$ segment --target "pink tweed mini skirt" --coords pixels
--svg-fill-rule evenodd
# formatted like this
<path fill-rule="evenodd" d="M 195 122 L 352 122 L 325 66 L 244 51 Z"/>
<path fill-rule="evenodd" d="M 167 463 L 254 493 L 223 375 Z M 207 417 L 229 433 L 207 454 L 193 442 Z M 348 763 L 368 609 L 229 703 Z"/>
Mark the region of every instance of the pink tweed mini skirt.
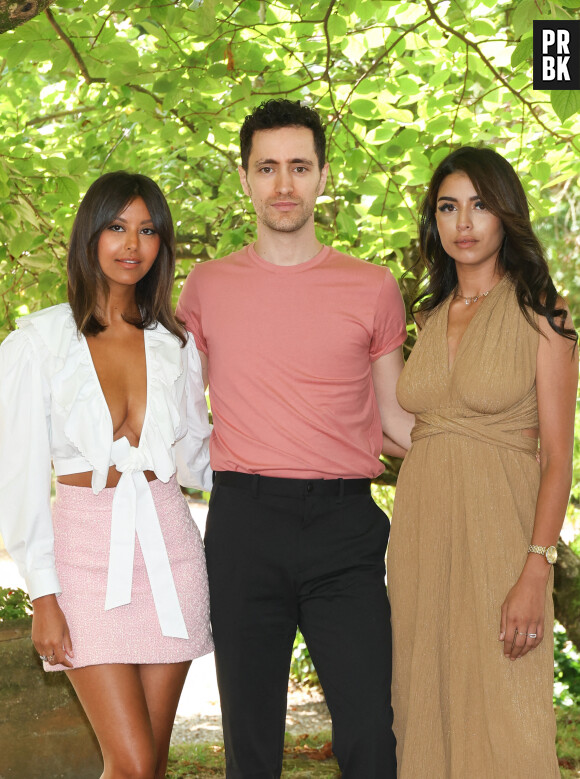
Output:
<path fill-rule="evenodd" d="M 55 499 L 52 510 L 56 567 L 62 589 L 58 602 L 67 620 L 75 656 L 71 660 L 74 668 L 92 665 L 118 663 L 143 664 L 170 663 L 192 660 L 213 651 L 209 614 L 209 597 L 204 549 L 202 539 L 176 480 L 174 476 L 167 484 L 155 479 L 149 483 L 165 544 L 178 597 L 189 638 L 166 637 L 162 634 L 139 541 L 135 538 L 135 550 L 131 602 L 105 611 L 105 599 L 108 572 L 112 507 L 115 488 L 105 488 L 96 496 L 90 488 L 68 486 L 57 482 Z M 45 671 L 66 670 L 64 665 L 50 665 L 44 662 Z"/>

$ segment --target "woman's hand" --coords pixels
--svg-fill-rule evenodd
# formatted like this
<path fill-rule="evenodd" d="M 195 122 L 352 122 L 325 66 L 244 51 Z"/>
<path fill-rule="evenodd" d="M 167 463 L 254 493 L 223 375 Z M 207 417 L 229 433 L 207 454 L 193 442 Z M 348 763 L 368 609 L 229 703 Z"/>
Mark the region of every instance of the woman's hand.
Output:
<path fill-rule="evenodd" d="M 522 657 L 541 643 L 544 635 L 544 628 L 546 589 L 549 567 L 546 561 L 542 559 L 537 559 L 540 565 L 526 566 L 516 583 L 509 592 L 501 608 L 501 616 L 499 640 L 504 642 L 504 653 L 507 658 L 514 660 Z"/>
<path fill-rule="evenodd" d="M 74 656 L 70 635 L 65 616 L 59 606 L 55 595 L 48 595 L 33 600 L 32 641 L 39 655 L 46 657 L 51 665 L 61 664 L 72 668 L 72 664 L 68 658 Z"/>

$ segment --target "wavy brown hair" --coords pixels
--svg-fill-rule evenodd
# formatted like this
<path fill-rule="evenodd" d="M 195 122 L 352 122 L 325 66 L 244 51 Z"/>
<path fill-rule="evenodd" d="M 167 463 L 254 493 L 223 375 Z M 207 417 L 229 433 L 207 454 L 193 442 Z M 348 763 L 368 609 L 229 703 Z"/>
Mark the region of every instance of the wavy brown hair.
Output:
<path fill-rule="evenodd" d="M 139 329 L 150 328 L 158 322 L 179 338 L 184 347 L 186 340 L 185 330 L 173 313 L 171 301 L 175 264 L 175 241 L 172 217 L 166 200 L 158 185 L 146 176 L 117 170 L 103 175 L 90 186 L 79 207 L 72 229 L 67 261 L 68 285 L 68 298 L 78 331 L 85 335 L 95 335 L 107 328 L 97 316 L 97 300 L 99 293 L 108 298 L 109 290 L 106 278 L 100 267 L 98 259 L 98 242 L 103 231 L 119 216 L 132 200 L 141 196 L 147 207 L 154 227 L 160 238 L 159 252 L 149 272 L 136 284 L 135 299 L 142 316 L 138 321 L 128 320 Z"/>
<path fill-rule="evenodd" d="M 437 197 L 442 182 L 450 174 L 460 172 L 467 175 L 486 209 L 502 220 L 504 237 L 498 256 L 498 264 L 514 283 L 517 300 L 522 313 L 533 328 L 539 330 L 530 313 L 531 310 L 546 318 L 552 329 L 560 335 L 575 342 L 579 340 L 576 331 L 565 327 L 566 309 L 557 306 L 557 292 L 551 278 L 542 247 L 534 233 L 530 220 L 528 202 L 520 180 L 512 167 L 501 155 L 489 148 L 465 146 L 454 151 L 441 162 L 434 173 L 420 211 L 419 243 L 420 257 L 426 272 L 419 284 L 420 293 L 412 303 L 412 311 L 428 315 L 454 291 L 458 282 L 455 263 L 442 246 L 436 223 Z"/>

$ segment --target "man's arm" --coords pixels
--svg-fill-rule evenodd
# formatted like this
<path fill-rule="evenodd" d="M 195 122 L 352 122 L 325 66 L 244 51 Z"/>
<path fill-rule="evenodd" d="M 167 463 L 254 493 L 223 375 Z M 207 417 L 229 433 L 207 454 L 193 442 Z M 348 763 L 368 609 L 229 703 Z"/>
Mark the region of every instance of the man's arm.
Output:
<path fill-rule="evenodd" d="M 383 433 L 383 454 L 399 457 L 403 456 L 411 444 L 410 433 L 415 421 L 414 415 L 407 412 L 399 404 L 396 397 L 396 383 L 404 365 L 401 347 L 380 357 L 372 363 L 372 378 L 381 418 Z"/>

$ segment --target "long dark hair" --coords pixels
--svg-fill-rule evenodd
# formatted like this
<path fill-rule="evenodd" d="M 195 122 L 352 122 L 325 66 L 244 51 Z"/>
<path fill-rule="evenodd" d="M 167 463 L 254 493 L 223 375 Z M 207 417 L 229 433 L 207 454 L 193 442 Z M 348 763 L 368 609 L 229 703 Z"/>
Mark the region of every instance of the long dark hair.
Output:
<path fill-rule="evenodd" d="M 98 262 L 98 244 L 101 234 L 119 215 L 134 198 L 141 197 L 146 205 L 155 229 L 160 237 L 160 248 L 156 259 L 148 273 L 136 285 L 135 298 L 142 317 L 137 321 L 129 320 L 140 329 L 150 328 L 158 321 L 186 345 L 185 329 L 174 316 L 171 303 L 171 294 L 174 281 L 175 255 L 175 242 L 172 218 L 165 197 L 155 182 L 146 176 L 122 171 L 116 171 L 102 175 L 90 186 L 79 207 L 72 229 L 67 261 L 68 285 L 68 297 L 78 331 L 85 335 L 96 335 L 107 327 L 99 320 L 96 311 L 98 294 L 108 297 L 108 284 Z"/>
<path fill-rule="evenodd" d="M 534 329 L 539 330 L 530 313 L 530 309 L 546 318 L 553 330 L 564 337 L 576 342 L 579 338 L 573 329 L 565 327 L 566 309 L 557 306 L 557 292 L 551 279 L 542 247 L 532 229 L 527 199 L 520 180 L 510 164 L 501 155 L 489 148 L 465 146 L 454 151 L 441 162 L 434 173 L 420 211 L 419 243 L 421 260 L 427 270 L 420 284 L 420 293 L 411 306 L 418 313 L 428 314 L 447 298 L 457 286 L 458 280 L 454 261 L 444 250 L 438 232 L 436 221 L 437 197 L 442 182 L 450 174 L 460 172 L 467 175 L 486 208 L 501 220 L 505 236 L 498 257 L 498 264 L 514 283 L 517 300 L 523 314 Z"/>

